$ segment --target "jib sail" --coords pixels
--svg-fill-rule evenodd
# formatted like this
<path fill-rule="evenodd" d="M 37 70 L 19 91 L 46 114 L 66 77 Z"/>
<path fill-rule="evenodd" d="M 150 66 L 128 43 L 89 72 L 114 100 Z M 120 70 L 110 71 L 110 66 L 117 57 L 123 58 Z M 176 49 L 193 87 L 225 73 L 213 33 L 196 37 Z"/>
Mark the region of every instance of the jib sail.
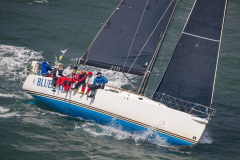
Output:
<path fill-rule="evenodd" d="M 182 33 L 166 71 L 154 95 L 153 94 L 153 99 L 158 100 L 162 97 L 160 93 L 162 93 L 187 101 L 207 106 L 211 106 L 212 99 L 212 95 L 214 87 L 216 72 L 221 40 L 222 32 L 226 10 L 227 0 L 196 0 L 196 1 L 188 19 Z"/>

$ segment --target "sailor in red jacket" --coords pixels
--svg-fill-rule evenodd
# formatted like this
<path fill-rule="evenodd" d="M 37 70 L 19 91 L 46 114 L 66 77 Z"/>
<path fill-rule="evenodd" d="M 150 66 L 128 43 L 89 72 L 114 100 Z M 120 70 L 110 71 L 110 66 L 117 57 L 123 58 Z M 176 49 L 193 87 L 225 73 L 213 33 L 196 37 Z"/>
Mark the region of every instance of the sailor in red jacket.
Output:
<path fill-rule="evenodd" d="M 92 76 L 92 72 L 88 72 L 87 77 L 84 84 L 82 86 L 81 92 L 77 92 L 80 94 L 83 94 L 85 90 L 86 86 L 88 86 L 91 80 Z M 89 90 L 90 90 L 90 89 L 89 88 Z"/>
<path fill-rule="evenodd" d="M 85 83 L 86 77 L 87 77 L 86 72 L 87 71 L 81 71 L 80 74 L 79 74 L 75 84 L 75 89 L 74 87 L 73 91 L 77 91 L 80 86 Z"/>
<path fill-rule="evenodd" d="M 71 79 L 67 79 L 67 83 L 64 85 L 64 89 L 67 93 L 68 92 L 72 84 L 76 82 L 79 75 L 79 71 L 77 71 L 77 66 L 74 66 L 73 69 L 73 71 Z"/>

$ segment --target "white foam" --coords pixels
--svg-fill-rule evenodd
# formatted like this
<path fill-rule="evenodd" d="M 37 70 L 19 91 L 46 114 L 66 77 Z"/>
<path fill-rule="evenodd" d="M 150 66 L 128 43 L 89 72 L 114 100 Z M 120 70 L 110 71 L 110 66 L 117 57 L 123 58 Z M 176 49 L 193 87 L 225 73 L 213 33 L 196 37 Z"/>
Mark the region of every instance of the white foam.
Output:
<path fill-rule="evenodd" d="M 20 96 L 19 95 L 11 94 L 4 94 L 0 93 L 0 97 L 4 97 L 17 98 L 24 98 Z"/>
<path fill-rule="evenodd" d="M 0 97 L 14 98 L 21 99 L 30 99 L 34 98 L 25 92 L 20 92 L 22 93 L 10 93 L 12 94 L 6 93 L 0 93 Z"/>
<path fill-rule="evenodd" d="M 8 113 L 0 115 L 0 118 L 8 118 L 15 117 L 19 117 L 20 115 L 15 112 L 11 112 L 13 113 Z"/>
<path fill-rule="evenodd" d="M 26 77 L 29 70 L 27 67 L 31 64 L 31 61 L 35 60 L 39 60 L 43 59 L 42 54 L 42 52 L 38 52 L 28 49 L 24 47 L 20 47 L 7 45 L 0 45 L 0 76 L 4 76 L 6 79 L 11 80 L 15 80 L 13 81 L 20 79 L 21 81 L 25 80 L 25 76 Z"/>
<path fill-rule="evenodd" d="M 47 0 L 36 0 L 33 2 L 37 3 L 41 3 L 40 4 L 46 3 L 46 4 L 50 2 Z"/>
<path fill-rule="evenodd" d="M 158 135 L 155 135 L 153 131 L 149 130 L 141 133 L 131 133 L 127 131 L 123 130 L 121 126 L 115 126 L 114 121 L 110 126 L 108 125 L 103 125 L 91 122 L 86 122 L 80 126 L 77 124 L 75 125 L 75 129 L 79 129 L 80 128 L 89 133 L 93 136 L 95 137 L 102 136 L 109 136 L 113 137 L 118 140 L 132 139 L 135 141 L 136 145 L 138 145 L 142 142 L 150 142 L 150 143 L 158 146 L 162 146 L 170 148 L 172 148 L 166 141 L 166 140 Z"/>
<path fill-rule="evenodd" d="M 214 141 L 213 140 L 211 136 L 211 134 L 207 129 L 203 134 L 200 140 L 199 139 L 199 143 L 204 144 L 210 144 Z"/>
<path fill-rule="evenodd" d="M 9 110 L 10 109 L 0 106 L 0 112 L 1 114 L 4 113 L 8 112 Z"/>
<path fill-rule="evenodd" d="M 33 99 L 33 97 L 25 92 L 23 92 L 22 98 L 27 99 L 25 98 L 29 99 Z"/>

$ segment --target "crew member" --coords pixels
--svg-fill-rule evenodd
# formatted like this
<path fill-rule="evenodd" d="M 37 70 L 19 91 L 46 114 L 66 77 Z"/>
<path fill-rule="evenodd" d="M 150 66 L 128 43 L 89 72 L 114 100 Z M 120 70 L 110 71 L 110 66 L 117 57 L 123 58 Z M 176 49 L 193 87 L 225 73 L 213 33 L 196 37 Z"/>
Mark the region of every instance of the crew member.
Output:
<path fill-rule="evenodd" d="M 63 88 L 67 91 L 69 91 L 70 88 L 73 82 L 74 84 L 77 80 L 79 73 L 79 71 L 77 71 L 77 66 L 74 66 L 73 69 L 73 74 L 71 79 L 67 82 L 66 87 Z"/>
<path fill-rule="evenodd" d="M 52 62 L 49 61 L 45 61 L 42 63 L 41 74 L 42 76 L 46 77 L 50 76 L 49 75 L 48 71 L 50 70 L 51 72 L 52 70 L 50 66 L 50 63 Z"/>
<path fill-rule="evenodd" d="M 72 70 L 72 65 L 70 64 L 69 63 L 68 67 L 63 70 L 62 74 L 63 76 L 58 78 L 57 85 L 59 87 L 62 85 L 67 85 L 65 84 L 69 81 L 67 80 L 72 78 L 73 68 Z"/>
<path fill-rule="evenodd" d="M 58 66 L 54 66 L 53 68 L 52 75 L 53 80 L 52 78 L 51 88 L 56 87 L 58 77 L 56 75 L 57 69 L 58 71 Z"/>
<path fill-rule="evenodd" d="M 61 63 L 58 64 L 58 69 L 55 71 L 54 69 L 53 74 L 52 87 L 56 87 L 56 84 L 58 87 L 59 83 L 58 85 L 58 79 L 61 77 L 63 77 L 62 72 L 63 74 L 64 67 L 63 69 L 64 65 Z"/>
<path fill-rule="evenodd" d="M 95 90 L 100 88 L 104 88 L 105 84 L 109 82 L 108 81 L 104 76 L 103 77 L 101 72 L 98 72 L 97 75 L 98 76 L 94 79 L 93 84 L 94 85 L 88 85 L 88 89 L 86 93 L 84 94 L 88 95 L 91 89 L 91 91 L 93 91 L 91 95 L 89 96 L 87 96 L 91 98 L 95 96 Z"/>
<path fill-rule="evenodd" d="M 82 86 L 81 92 L 77 92 L 80 94 L 83 94 L 85 90 L 85 87 L 89 85 L 90 82 L 92 77 L 92 72 L 89 72 L 87 75 L 87 77 L 84 84 Z"/>
<path fill-rule="evenodd" d="M 87 76 L 86 75 L 86 71 L 83 70 L 83 72 L 82 70 L 78 76 L 77 80 L 75 84 L 75 89 L 74 87 L 73 91 L 77 91 L 80 86 L 85 83 L 86 78 Z"/>

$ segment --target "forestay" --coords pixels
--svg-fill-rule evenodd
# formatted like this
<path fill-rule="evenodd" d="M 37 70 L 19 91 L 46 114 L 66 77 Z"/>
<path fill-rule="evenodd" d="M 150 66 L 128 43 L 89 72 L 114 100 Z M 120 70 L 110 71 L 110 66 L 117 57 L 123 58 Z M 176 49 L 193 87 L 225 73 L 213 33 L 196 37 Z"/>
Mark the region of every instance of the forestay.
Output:
<path fill-rule="evenodd" d="M 78 63 L 95 66 L 103 68 L 122 72 L 135 74 L 140 75 L 144 74 L 150 61 L 151 61 L 152 57 L 155 52 L 159 42 L 163 38 L 166 29 L 168 25 L 176 6 L 178 0 L 123 0 L 118 7 L 114 12 L 106 23 L 99 32 L 90 46 L 84 55 L 79 59 Z"/>
<path fill-rule="evenodd" d="M 226 0 L 197 0 L 194 5 L 193 9 L 183 31 L 179 41 L 176 47 L 168 67 L 152 99 L 159 100 L 162 96 L 158 93 L 163 93 L 183 100 L 207 106 L 211 106 L 212 96 L 215 81 L 216 71 L 220 46 L 222 32 L 226 8 L 227 2 Z"/>

